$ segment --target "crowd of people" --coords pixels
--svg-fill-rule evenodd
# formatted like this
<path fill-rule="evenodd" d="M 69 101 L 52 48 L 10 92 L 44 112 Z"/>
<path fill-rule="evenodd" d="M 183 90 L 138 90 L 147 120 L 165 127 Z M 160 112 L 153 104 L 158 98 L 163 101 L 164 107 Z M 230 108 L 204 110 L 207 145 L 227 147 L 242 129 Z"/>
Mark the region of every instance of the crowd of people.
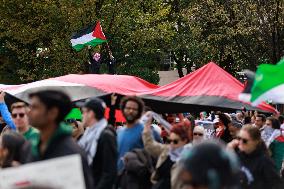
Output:
<path fill-rule="evenodd" d="M 190 114 L 171 114 L 159 115 L 154 113 L 140 98 L 133 96 L 124 96 L 120 103 L 120 108 L 126 121 L 120 124 L 115 122 L 114 111 L 118 102 L 116 96 L 112 95 L 109 119 L 105 118 L 106 105 L 104 101 L 98 98 L 90 98 L 83 102 L 72 103 L 69 96 L 62 92 L 53 90 L 44 90 L 29 94 L 29 104 L 22 102 L 15 102 L 8 108 L 4 98 L 5 92 L 0 92 L 0 109 L 1 113 L 0 122 L 0 168 L 16 167 L 25 164 L 69 155 L 77 154 L 81 156 L 84 179 L 87 189 L 225 189 L 230 188 L 273 189 L 284 188 L 284 116 L 275 114 L 271 116 L 245 110 L 234 113 L 212 112 L 208 116 L 206 112 L 202 112 L 195 118 Z M 70 111 L 77 111 L 82 117 L 70 117 Z"/>

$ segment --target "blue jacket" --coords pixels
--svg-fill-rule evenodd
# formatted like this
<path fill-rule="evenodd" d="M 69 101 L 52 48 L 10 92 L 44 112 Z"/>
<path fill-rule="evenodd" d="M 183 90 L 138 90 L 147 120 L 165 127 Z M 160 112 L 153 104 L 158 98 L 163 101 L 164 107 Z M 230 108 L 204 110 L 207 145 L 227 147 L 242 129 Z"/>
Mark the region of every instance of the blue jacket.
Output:
<path fill-rule="evenodd" d="M 0 110 L 2 117 L 4 121 L 8 126 L 10 129 L 15 130 L 16 130 L 16 127 L 11 117 L 11 115 L 5 103 L 3 102 L 1 102 L 0 105 Z"/>

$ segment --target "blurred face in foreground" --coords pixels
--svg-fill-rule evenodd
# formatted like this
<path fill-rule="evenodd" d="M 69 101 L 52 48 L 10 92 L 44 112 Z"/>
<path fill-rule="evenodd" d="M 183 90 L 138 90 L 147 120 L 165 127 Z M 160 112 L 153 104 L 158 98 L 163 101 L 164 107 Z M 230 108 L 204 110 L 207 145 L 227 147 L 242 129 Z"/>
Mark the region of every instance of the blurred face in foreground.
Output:
<path fill-rule="evenodd" d="M 31 101 L 30 106 L 30 110 L 28 114 L 29 122 L 32 126 L 40 130 L 44 129 L 46 125 L 52 124 L 56 123 L 56 119 L 58 115 L 59 111 L 58 108 L 51 108 L 48 110 L 45 105 L 41 102 L 39 98 L 35 96 L 30 99 Z"/>
<path fill-rule="evenodd" d="M 183 188 L 181 189 L 208 189 L 208 187 L 204 186 L 198 184 L 193 182 L 192 180 L 192 176 L 191 173 L 187 172 L 189 171 L 183 170 L 182 169 L 180 176 L 181 179 L 183 183 Z"/>

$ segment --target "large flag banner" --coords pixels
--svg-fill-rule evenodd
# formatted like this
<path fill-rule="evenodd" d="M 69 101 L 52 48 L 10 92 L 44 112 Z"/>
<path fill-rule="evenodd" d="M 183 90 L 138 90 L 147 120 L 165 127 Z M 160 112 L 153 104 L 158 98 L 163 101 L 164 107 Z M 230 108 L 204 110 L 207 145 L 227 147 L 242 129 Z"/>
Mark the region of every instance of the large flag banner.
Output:
<path fill-rule="evenodd" d="M 101 44 L 105 42 L 107 42 L 107 40 L 102 30 L 102 28 L 99 21 L 98 21 L 95 27 L 93 26 L 88 27 L 73 35 L 71 40 L 72 46 L 76 51 L 78 51 L 82 50 L 85 46 L 89 46 L 89 45 L 94 47 Z"/>
<path fill-rule="evenodd" d="M 258 67 L 255 78 L 251 93 L 251 101 L 253 105 L 257 105 L 264 101 L 268 100 L 272 100 L 275 103 L 280 103 L 284 104 L 284 59 L 282 59 L 279 63 L 275 65 L 267 64 L 263 64 Z"/>

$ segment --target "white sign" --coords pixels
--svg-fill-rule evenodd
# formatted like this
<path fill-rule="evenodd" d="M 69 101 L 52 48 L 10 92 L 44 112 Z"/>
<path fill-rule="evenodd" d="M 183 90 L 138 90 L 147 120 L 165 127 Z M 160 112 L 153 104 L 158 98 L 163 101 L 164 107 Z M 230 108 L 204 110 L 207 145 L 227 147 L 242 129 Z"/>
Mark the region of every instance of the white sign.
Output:
<path fill-rule="evenodd" d="M 85 189 L 85 186 L 83 172 L 81 159 L 80 155 L 71 155 L 58 158 L 37 162 L 24 165 L 18 167 L 8 168 L 0 170 L 0 189 L 20 189 L 27 188 L 62 189 Z"/>

